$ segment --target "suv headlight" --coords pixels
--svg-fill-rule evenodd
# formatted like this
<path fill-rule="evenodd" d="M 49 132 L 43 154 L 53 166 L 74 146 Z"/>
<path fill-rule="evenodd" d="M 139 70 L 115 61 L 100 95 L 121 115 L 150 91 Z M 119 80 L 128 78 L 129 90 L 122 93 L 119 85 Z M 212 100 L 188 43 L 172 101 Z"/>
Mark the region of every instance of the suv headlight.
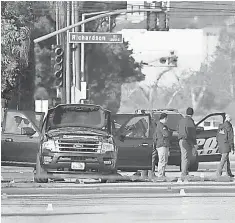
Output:
<path fill-rule="evenodd" d="M 115 150 L 114 143 L 112 138 L 107 138 L 109 139 L 105 139 L 102 143 L 101 152 L 102 153 L 113 151 Z"/>
<path fill-rule="evenodd" d="M 50 139 L 51 140 L 46 141 L 42 143 L 42 150 L 57 151 L 58 150 L 56 145 L 55 141 Z"/>

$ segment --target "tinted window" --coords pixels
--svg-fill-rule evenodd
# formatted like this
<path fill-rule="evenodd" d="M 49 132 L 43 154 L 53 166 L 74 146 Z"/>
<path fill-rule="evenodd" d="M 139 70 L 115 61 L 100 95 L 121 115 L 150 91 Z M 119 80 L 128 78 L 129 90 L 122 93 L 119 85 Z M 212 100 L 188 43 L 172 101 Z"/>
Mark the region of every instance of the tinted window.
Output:
<path fill-rule="evenodd" d="M 36 130 L 29 119 L 23 114 L 18 111 L 8 111 L 6 117 L 5 131 L 3 132 L 7 133 L 20 135 L 23 134 L 23 130 L 22 129 L 26 127 L 28 127 L 32 128 L 35 132 Z M 33 136 L 38 136 L 38 135 L 37 131 Z"/>
<path fill-rule="evenodd" d="M 149 136 L 149 121 L 148 116 L 139 116 L 137 117 L 132 117 L 134 118 L 130 119 L 128 123 L 126 123 L 125 128 L 125 133 L 124 133 L 126 137 L 137 138 L 148 138 Z"/>
<path fill-rule="evenodd" d="M 107 113 L 103 110 L 98 107 L 75 106 L 74 106 L 59 106 L 49 111 L 48 114 L 47 129 L 53 129 L 61 127 L 88 127 L 92 128 L 103 129 L 107 127 L 108 117 Z"/>
<path fill-rule="evenodd" d="M 134 114 L 116 114 L 118 115 L 113 115 L 112 117 L 114 121 L 116 131 L 118 129 L 130 119 L 133 115 Z"/>

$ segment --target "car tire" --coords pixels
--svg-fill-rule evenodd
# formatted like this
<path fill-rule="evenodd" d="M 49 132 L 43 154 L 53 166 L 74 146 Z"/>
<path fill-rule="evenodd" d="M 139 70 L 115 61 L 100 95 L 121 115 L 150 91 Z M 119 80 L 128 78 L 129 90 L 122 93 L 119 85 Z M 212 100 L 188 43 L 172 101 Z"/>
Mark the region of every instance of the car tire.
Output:
<path fill-rule="evenodd" d="M 47 179 L 44 175 L 48 174 L 47 173 L 42 167 L 40 161 L 40 156 L 41 155 L 37 154 L 36 165 L 36 170 L 34 174 L 34 182 L 39 183 L 48 183 L 48 177 Z"/>

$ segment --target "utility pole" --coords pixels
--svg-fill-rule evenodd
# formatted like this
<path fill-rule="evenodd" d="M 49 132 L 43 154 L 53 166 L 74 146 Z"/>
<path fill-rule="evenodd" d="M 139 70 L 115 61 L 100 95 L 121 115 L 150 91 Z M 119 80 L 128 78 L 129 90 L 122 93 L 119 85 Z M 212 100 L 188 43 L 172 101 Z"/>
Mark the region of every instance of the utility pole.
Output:
<path fill-rule="evenodd" d="M 67 18 L 66 14 L 67 10 L 67 2 L 61 1 L 56 1 L 56 6 L 58 7 L 58 11 L 56 11 L 57 19 L 56 17 L 58 30 L 57 31 L 66 26 L 67 24 Z M 63 70 L 63 85 L 60 90 L 61 90 L 61 103 L 64 104 L 66 103 L 66 74 L 65 76 L 66 70 L 65 65 L 64 63 Z M 58 42 L 56 43 L 59 44 L 63 49 L 65 54 L 66 46 L 66 32 L 64 33 L 58 33 L 56 38 Z M 65 61 L 64 62 L 65 64 Z"/>
<path fill-rule="evenodd" d="M 66 45 L 66 81 L 65 85 L 66 91 L 66 104 L 70 104 L 71 102 L 71 81 L 70 64 L 71 66 L 70 61 L 71 61 L 70 58 L 71 58 L 70 53 L 70 44 L 68 40 L 69 30 L 67 30 Z M 67 27 L 71 26 L 70 25 L 71 12 L 70 9 L 70 3 L 71 2 L 67 1 Z"/>
<path fill-rule="evenodd" d="M 75 44 L 72 44 L 72 77 L 73 75 L 72 84 L 72 91 L 71 99 L 72 103 L 78 103 L 80 99 L 80 94 L 77 93 L 80 91 L 80 50 L 80 44 L 78 43 Z M 72 11 L 71 18 L 72 24 L 79 22 L 79 6 L 80 6 L 78 1 L 73 1 L 72 4 Z M 75 27 L 72 31 L 75 32 L 79 32 L 79 27 Z"/>
<path fill-rule="evenodd" d="M 72 44 L 71 47 L 72 45 L 72 53 L 71 51 L 72 59 L 72 80 L 71 97 L 71 103 L 74 103 L 75 101 L 75 92 L 74 88 L 75 90 L 76 76 L 76 71 L 77 71 L 76 67 L 75 54 L 75 50 L 76 44 Z M 76 4 L 73 0 L 72 2 L 72 6 L 71 10 L 72 8 L 71 17 L 71 24 L 74 24 L 75 22 L 75 10 L 76 12 L 75 5 Z M 72 30 L 74 33 L 75 29 L 75 28 L 73 28 Z"/>
<path fill-rule="evenodd" d="M 81 51 L 81 45 L 79 44 L 76 45 L 75 54 L 76 70 L 76 78 L 75 85 L 78 89 L 79 91 L 81 87 L 81 85 L 80 87 L 81 71 L 80 57 Z M 75 23 L 78 23 L 79 21 L 80 15 L 79 11 L 80 13 L 80 8 L 83 7 L 82 2 L 78 1 L 75 1 Z M 75 27 L 75 32 L 79 32 L 80 31 L 80 27 Z"/>

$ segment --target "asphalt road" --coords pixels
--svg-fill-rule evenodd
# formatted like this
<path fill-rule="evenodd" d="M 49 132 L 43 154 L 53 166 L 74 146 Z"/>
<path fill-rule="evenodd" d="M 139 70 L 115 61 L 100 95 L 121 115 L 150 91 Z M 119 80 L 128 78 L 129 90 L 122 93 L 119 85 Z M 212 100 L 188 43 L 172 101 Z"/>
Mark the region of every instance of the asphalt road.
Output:
<path fill-rule="evenodd" d="M 95 222 L 110 223 L 121 222 L 125 223 L 138 222 L 185 222 L 189 223 L 208 222 L 234 222 L 235 214 L 234 208 L 235 206 L 235 194 L 230 194 L 226 196 L 219 194 L 211 196 L 204 194 L 192 196 L 168 196 L 161 194 L 151 192 L 143 194 L 133 192 L 128 194 L 117 193 L 116 196 L 102 193 L 101 194 L 71 195 L 67 195 L 45 196 L 41 195 L 37 197 L 33 196 L 14 196 L 2 199 L 2 217 L 1 219 L 3 223 L 25 223 L 30 222 L 51 223 L 70 222 L 68 223 L 78 222 L 91 223 Z"/>
<path fill-rule="evenodd" d="M 235 182 L 205 182 L 203 181 L 193 182 L 127 182 L 102 184 L 98 183 L 84 184 L 81 182 L 78 184 L 73 183 L 69 180 L 63 183 L 53 182 L 45 184 L 40 184 L 32 183 L 33 176 L 32 169 L 28 168 L 2 167 L 2 176 L 9 179 L 14 179 L 16 183 L 2 183 L 1 194 L 1 219 L 3 223 L 27 222 L 54 223 L 67 222 L 71 223 L 75 222 L 88 223 L 98 222 L 106 223 L 125 222 L 129 223 L 134 222 L 187 222 L 191 223 L 206 222 L 234 222 L 235 214 Z M 218 163 L 201 163 L 199 167 L 199 171 L 191 174 L 198 176 L 204 175 L 205 177 L 214 176 L 216 168 Z M 171 166 L 167 168 L 167 176 L 172 177 L 176 177 L 180 176 L 179 168 Z M 235 174 L 235 162 L 232 162 L 232 169 Z M 130 175 L 134 173 L 121 173 L 124 175 Z"/>
<path fill-rule="evenodd" d="M 9 180 L 9 181 L 13 180 L 16 182 L 29 182 L 33 181 L 33 168 L 19 167 L 18 167 L 5 166 L 1 167 L 1 175 L 4 180 Z M 202 175 L 206 177 L 213 177 L 215 176 L 215 172 L 218 165 L 218 162 L 210 162 L 206 163 L 200 163 L 199 165 L 199 169 L 197 172 L 193 172 L 191 173 L 192 175 L 200 177 Z M 173 166 L 167 166 L 167 171 L 166 175 L 171 178 L 176 177 L 180 177 L 180 174 L 179 167 Z M 229 157 L 231 157 L 231 168 L 233 173 L 235 173 L 235 155 Z M 126 176 L 130 176 L 134 174 L 135 173 L 132 173 L 122 172 L 121 175 Z M 69 182 L 72 179 L 68 179 Z"/>

